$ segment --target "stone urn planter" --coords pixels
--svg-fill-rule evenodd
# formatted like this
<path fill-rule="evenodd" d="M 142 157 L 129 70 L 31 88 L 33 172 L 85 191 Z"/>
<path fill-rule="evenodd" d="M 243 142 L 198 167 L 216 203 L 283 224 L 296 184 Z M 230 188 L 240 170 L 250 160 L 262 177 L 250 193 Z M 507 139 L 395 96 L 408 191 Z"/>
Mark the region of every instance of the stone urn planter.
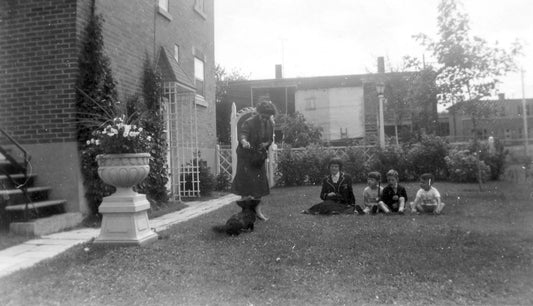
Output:
<path fill-rule="evenodd" d="M 151 206 L 145 195 L 133 191 L 132 187 L 141 182 L 148 176 L 150 169 L 149 165 L 150 153 L 128 153 L 126 154 L 103 154 L 96 157 L 98 164 L 98 175 L 105 183 L 116 187 L 116 192 L 109 196 L 104 198 L 99 208 L 99 212 L 103 215 L 102 223 L 100 233 L 94 243 L 105 244 L 113 244 L 140 245 L 157 240 L 157 235 L 150 227 L 147 211 Z"/>

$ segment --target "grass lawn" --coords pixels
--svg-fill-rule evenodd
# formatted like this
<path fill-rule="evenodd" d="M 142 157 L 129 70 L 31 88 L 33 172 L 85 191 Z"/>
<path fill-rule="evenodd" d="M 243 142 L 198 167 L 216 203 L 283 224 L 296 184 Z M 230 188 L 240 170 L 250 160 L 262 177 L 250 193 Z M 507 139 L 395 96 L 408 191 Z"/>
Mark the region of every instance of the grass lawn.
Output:
<path fill-rule="evenodd" d="M 71 305 L 265 305 L 402 304 L 425 305 L 430 304 L 533 305 L 533 205 L 530 195 L 531 186 L 521 186 L 503 182 L 493 182 L 485 185 L 486 191 L 480 193 L 475 184 L 456 185 L 447 183 L 436 184 L 447 204 L 443 215 L 365 216 L 341 215 L 328 217 L 305 215 L 298 213 L 318 201 L 319 187 L 307 187 L 274 189 L 269 197 L 265 198 L 265 211 L 271 220 L 257 223 L 255 232 L 232 237 L 212 232 L 211 226 L 222 223 L 238 209 L 232 205 L 177 225 L 160 234 L 162 239 L 146 247 L 106 247 L 89 244 L 77 246 L 53 259 L 31 268 L 0 279 L 0 305 L 56 304 Z M 418 188 L 416 184 L 405 184 L 411 197 Z M 360 203 L 363 185 L 356 185 L 356 197 Z"/>

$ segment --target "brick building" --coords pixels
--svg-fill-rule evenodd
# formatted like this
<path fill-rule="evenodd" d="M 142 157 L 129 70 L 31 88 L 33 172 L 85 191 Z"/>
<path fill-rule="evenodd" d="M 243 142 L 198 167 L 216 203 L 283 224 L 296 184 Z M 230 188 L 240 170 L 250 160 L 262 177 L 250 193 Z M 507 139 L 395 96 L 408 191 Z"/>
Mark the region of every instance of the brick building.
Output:
<path fill-rule="evenodd" d="M 503 140 L 507 145 L 516 144 L 522 144 L 524 137 L 524 116 L 522 99 L 506 99 L 504 95 L 500 94 L 498 100 L 490 100 L 484 101 L 488 107 L 492 109 L 491 114 L 479 120 L 478 127 L 478 136 L 485 139 L 491 136 Z M 449 109 L 449 115 L 450 137 L 455 140 L 464 140 L 471 139 L 473 135 L 472 118 L 468 114 L 461 110 L 461 104 L 457 104 Z M 526 99 L 526 115 L 528 130 L 528 139 L 533 138 L 533 99 Z"/>
<path fill-rule="evenodd" d="M 7 1 L 2 0 L 0 4 L 0 125 L 32 154 L 32 171 L 39 173 L 39 179 L 53 187 L 51 196 L 65 198 L 68 202 L 67 210 L 85 212 L 86 208 L 80 170 L 80 161 L 76 143 L 75 114 L 75 84 L 78 74 L 77 61 L 83 41 L 85 29 L 91 14 L 99 14 L 104 18 L 103 29 L 105 53 L 109 57 L 120 100 L 124 101 L 142 95 L 142 78 L 145 61 L 156 63 L 163 76 L 165 91 L 164 101 L 169 120 L 169 138 L 174 151 L 169 153 L 170 158 L 176 167 L 186 160 L 173 161 L 183 145 L 193 154 L 200 150 L 202 159 L 214 165 L 214 148 L 216 143 L 214 98 L 215 92 L 214 67 L 214 9 L 213 0 L 18 0 Z M 183 130 L 175 123 L 181 118 L 188 118 L 195 129 Z M 178 134 L 188 136 L 177 139 Z M 187 108 L 179 104 L 187 102 Z"/>
<path fill-rule="evenodd" d="M 340 144 L 353 142 L 373 145 L 377 143 L 378 109 L 378 98 L 376 88 L 376 82 L 384 82 L 405 77 L 408 73 L 374 73 L 353 75 L 326 76 L 294 78 L 283 78 L 279 65 L 275 70 L 276 79 L 237 81 L 229 82 L 229 87 L 227 95 L 227 102 L 236 104 L 237 110 L 254 105 L 261 96 L 268 96 L 276 106 L 279 112 L 285 114 L 291 114 L 297 111 L 303 114 L 307 121 L 316 126 L 322 127 L 322 141 L 334 144 Z M 394 118 L 385 107 L 385 132 L 388 137 L 394 136 Z M 411 126 L 410 116 L 404 119 L 401 124 Z M 281 141 L 281 135 L 279 130 L 276 134 L 277 141 Z"/>

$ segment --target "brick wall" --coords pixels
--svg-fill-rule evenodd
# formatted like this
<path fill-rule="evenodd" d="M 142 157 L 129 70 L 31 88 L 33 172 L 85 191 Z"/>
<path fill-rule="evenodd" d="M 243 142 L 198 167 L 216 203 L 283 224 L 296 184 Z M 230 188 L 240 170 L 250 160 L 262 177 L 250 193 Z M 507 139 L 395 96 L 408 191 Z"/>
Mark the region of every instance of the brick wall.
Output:
<path fill-rule="evenodd" d="M 364 93 L 364 103 L 365 125 L 365 144 L 369 145 L 373 145 L 377 144 L 379 140 L 378 137 L 378 99 L 376 89 L 376 83 L 373 81 L 368 81 L 363 83 Z"/>
<path fill-rule="evenodd" d="M 193 80 L 194 78 L 194 56 L 195 52 L 204 56 L 205 88 L 205 99 L 207 103 L 207 107 L 197 106 L 198 139 L 200 150 L 214 149 L 216 142 L 215 84 L 214 33 L 214 7 L 213 0 L 205 0 L 205 18 L 194 10 L 195 0 L 169 0 L 169 14 L 173 20 L 170 20 L 156 12 L 156 42 L 158 46 L 162 46 L 173 53 L 175 43 L 180 47 L 180 65 L 188 76 Z"/>
<path fill-rule="evenodd" d="M 110 58 L 112 73 L 117 85 L 117 89 L 120 101 L 125 102 L 135 96 L 142 96 L 142 82 L 144 67 L 146 61 L 154 62 L 154 48 L 155 38 L 154 29 L 155 7 L 156 1 L 152 0 L 131 0 L 123 1 L 95 0 L 95 12 L 104 18 L 103 26 L 104 46 L 105 54 Z"/>
<path fill-rule="evenodd" d="M 47 143 L 72 141 L 76 136 L 73 121 L 75 111 L 73 86 L 77 71 L 76 16 L 76 1 L 64 0 L 47 1 L 43 0 L 15 0 L 11 1 L 1 1 L 0 8 L 0 125 L 6 129 L 21 143 Z"/>
<path fill-rule="evenodd" d="M 142 80 L 145 62 L 149 60 L 153 64 L 161 46 L 170 52 L 174 52 L 174 45 L 179 45 L 180 51 L 180 65 L 192 81 L 194 78 L 194 53 L 198 52 L 204 55 L 205 65 L 205 99 L 208 106 L 197 106 L 199 146 L 205 148 L 214 148 L 216 141 L 215 113 L 214 40 L 214 6 L 212 0 L 205 0 L 205 18 L 194 10 L 195 0 L 169 0 L 169 14 L 171 20 L 158 12 L 157 1 L 138 0 L 120 1 L 96 0 L 95 5 L 95 11 L 104 17 L 103 29 L 104 41 L 106 55 L 110 58 L 113 75 L 116 81 L 120 100 L 125 101 L 133 97 L 142 95 Z"/>

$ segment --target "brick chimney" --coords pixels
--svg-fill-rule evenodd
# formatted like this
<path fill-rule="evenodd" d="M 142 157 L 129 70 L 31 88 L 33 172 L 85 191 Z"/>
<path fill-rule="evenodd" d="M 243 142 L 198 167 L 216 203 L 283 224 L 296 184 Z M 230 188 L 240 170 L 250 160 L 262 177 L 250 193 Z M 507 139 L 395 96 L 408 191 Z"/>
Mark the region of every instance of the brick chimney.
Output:
<path fill-rule="evenodd" d="M 281 79 L 283 78 L 282 71 L 282 66 L 281 64 L 277 64 L 276 66 L 275 64 L 275 78 L 277 79 Z"/>
<path fill-rule="evenodd" d="M 385 72 L 384 63 L 384 57 L 378 57 L 377 60 L 378 73 L 383 73 Z"/>

